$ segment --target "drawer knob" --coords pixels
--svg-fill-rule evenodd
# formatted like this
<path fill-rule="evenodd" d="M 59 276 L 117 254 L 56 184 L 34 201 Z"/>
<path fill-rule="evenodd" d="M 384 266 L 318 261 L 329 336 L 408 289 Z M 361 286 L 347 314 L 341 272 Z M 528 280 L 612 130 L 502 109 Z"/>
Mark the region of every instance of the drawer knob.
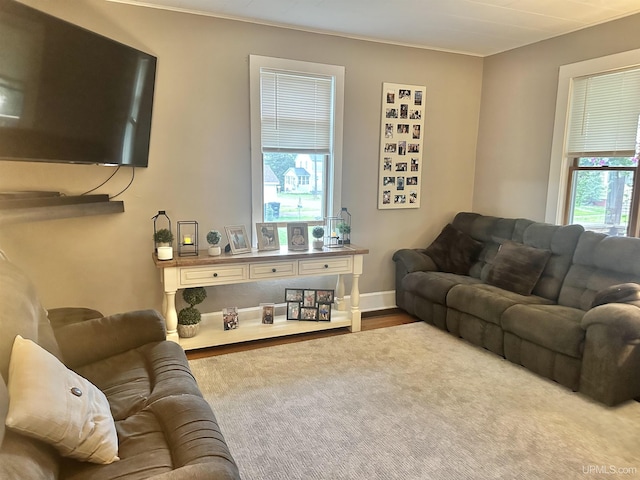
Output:
<path fill-rule="evenodd" d="M 217 277 L 218 275 L 219 274 L 215 273 L 214 272 L 213 277 Z"/>
<path fill-rule="evenodd" d="M 276 268 L 272 268 L 272 273 L 276 273 L 277 269 Z"/>
<path fill-rule="evenodd" d="M 330 265 L 326 264 L 324 266 L 325 269 L 329 268 L 329 266 Z"/>

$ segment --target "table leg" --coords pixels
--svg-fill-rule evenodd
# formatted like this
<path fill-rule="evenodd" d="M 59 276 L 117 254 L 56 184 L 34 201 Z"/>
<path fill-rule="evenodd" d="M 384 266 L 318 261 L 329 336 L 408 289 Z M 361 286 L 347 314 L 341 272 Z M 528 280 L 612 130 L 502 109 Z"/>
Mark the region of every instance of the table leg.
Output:
<path fill-rule="evenodd" d="M 335 297 L 336 309 L 340 311 L 346 310 L 345 301 L 344 302 L 345 288 L 344 277 L 341 273 L 338 276 L 336 288 L 335 293 Z"/>
<path fill-rule="evenodd" d="M 359 286 L 359 274 L 354 273 L 352 277 L 351 302 L 351 319 L 352 323 L 350 329 L 353 332 L 359 332 L 361 329 L 361 312 L 359 308 L 360 297 Z"/>
<path fill-rule="evenodd" d="M 175 299 L 176 291 L 170 292 L 166 291 L 164 295 L 163 303 L 164 313 L 166 323 L 167 333 L 167 340 L 173 341 L 177 343 L 179 338 L 177 332 L 177 314 L 175 306 Z"/>

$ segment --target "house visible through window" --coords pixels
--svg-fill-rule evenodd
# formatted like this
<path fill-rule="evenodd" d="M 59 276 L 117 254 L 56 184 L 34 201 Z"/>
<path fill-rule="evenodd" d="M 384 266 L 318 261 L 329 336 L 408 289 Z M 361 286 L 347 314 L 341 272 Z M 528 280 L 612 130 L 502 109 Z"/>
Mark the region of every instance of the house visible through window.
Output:
<path fill-rule="evenodd" d="M 310 225 L 322 225 L 325 218 L 340 207 L 343 93 L 344 89 L 344 67 L 257 56 L 251 55 L 250 59 L 252 166 L 252 222 L 278 222 L 284 241 L 287 222 L 306 222 Z"/>

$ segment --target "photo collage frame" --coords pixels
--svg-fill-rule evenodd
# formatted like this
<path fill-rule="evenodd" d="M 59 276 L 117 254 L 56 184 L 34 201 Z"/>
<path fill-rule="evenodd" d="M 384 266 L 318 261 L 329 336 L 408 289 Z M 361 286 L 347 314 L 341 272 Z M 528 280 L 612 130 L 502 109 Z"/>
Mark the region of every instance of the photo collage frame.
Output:
<path fill-rule="evenodd" d="M 381 121 L 378 209 L 389 209 L 419 208 L 424 138 L 424 110 L 426 98 L 426 86 L 383 83 Z"/>
<path fill-rule="evenodd" d="M 287 311 L 286 316 L 287 320 L 314 321 L 330 321 L 332 306 L 334 299 L 334 290 L 294 289 L 287 288 L 285 291 L 285 300 L 287 304 Z"/>

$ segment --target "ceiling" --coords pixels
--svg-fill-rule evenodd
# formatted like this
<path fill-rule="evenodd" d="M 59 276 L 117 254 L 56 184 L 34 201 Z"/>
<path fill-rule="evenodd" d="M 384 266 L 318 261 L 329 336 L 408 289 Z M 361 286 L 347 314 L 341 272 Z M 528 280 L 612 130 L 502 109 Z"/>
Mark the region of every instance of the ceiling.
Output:
<path fill-rule="evenodd" d="M 116 2 L 185 12 L 336 35 L 345 37 L 483 56 L 490 55 L 640 12 L 640 0 L 108 0 Z"/>

